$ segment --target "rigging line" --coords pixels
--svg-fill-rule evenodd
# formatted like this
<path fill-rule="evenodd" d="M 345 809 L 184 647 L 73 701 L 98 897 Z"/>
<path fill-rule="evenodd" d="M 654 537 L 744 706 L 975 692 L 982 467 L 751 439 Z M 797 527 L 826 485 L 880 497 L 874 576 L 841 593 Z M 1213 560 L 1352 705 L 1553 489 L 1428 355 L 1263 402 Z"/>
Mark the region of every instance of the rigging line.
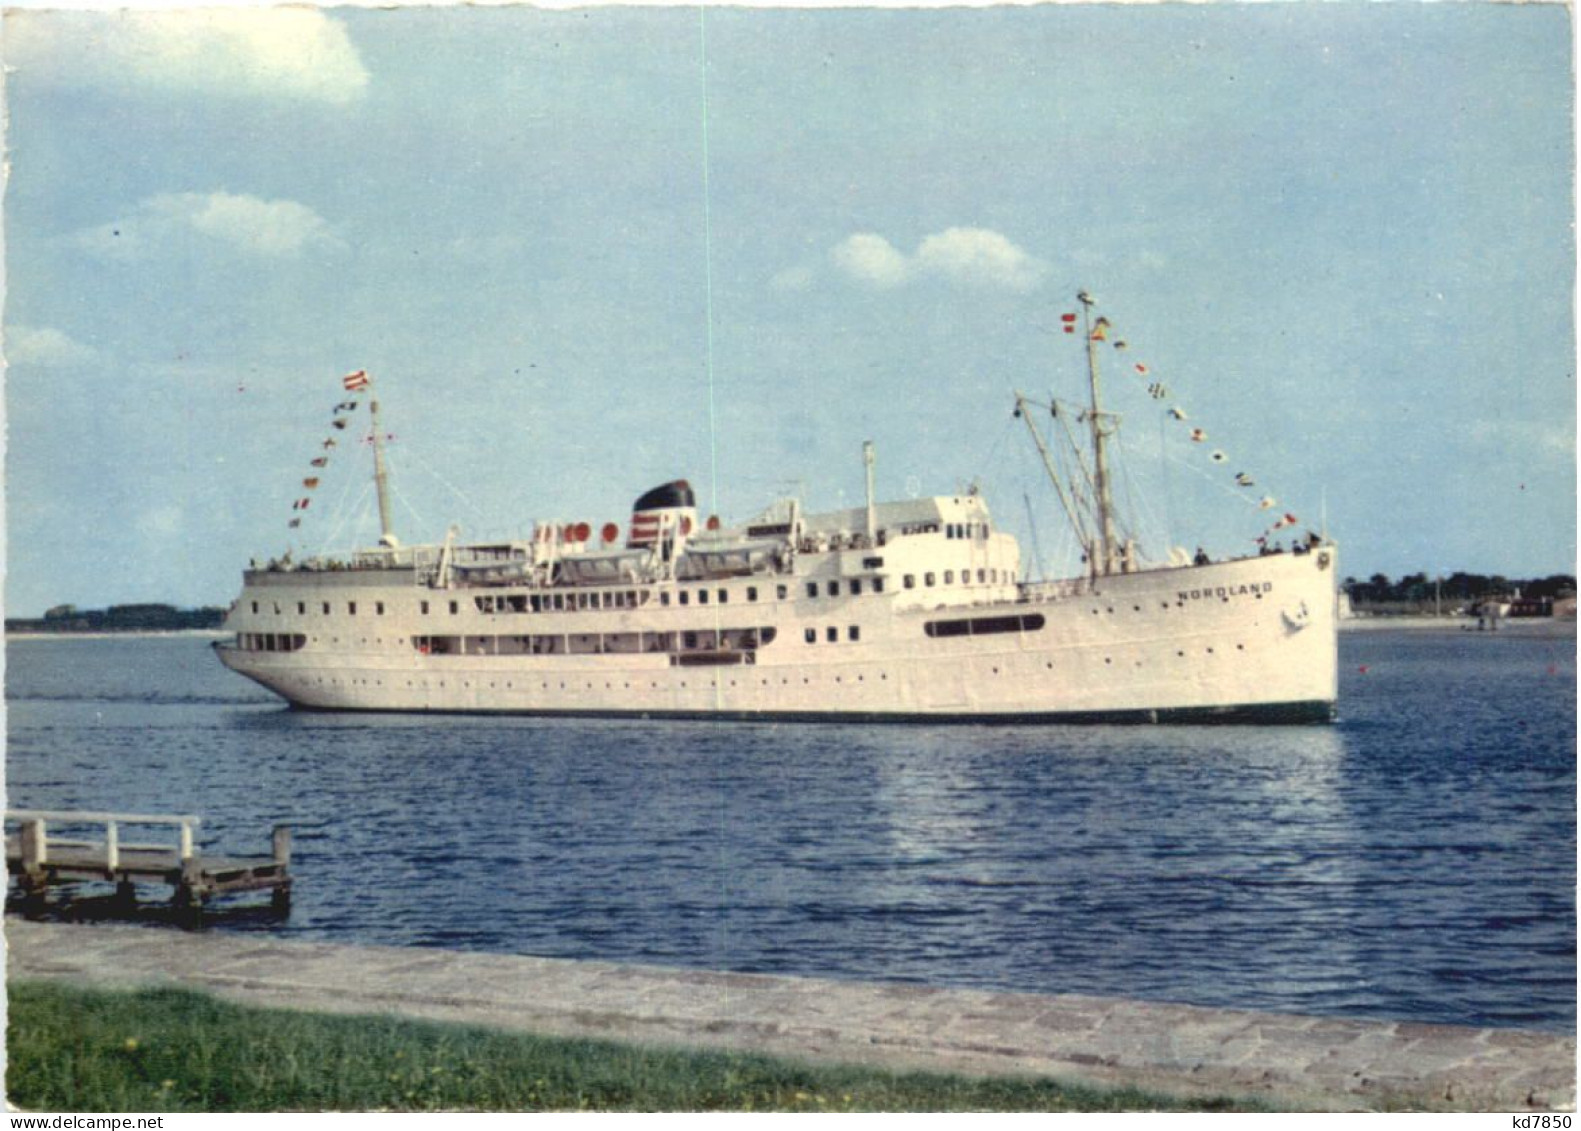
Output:
<path fill-rule="evenodd" d="M 316 555 L 321 556 L 328 554 L 345 524 L 345 516 L 347 512 L 347 498 L 360 482 L 364 488 L 368 485 L 357 476 L 349 476 L 343 480 L 340 494 L 326 521 L 330 526 L 330 533 L 321 539 Z"/>
<path fill-rule="evenodd" d="M 409 502 L 397 486 L 391 485 L 397 499 L 414 520 L 416 526 L 420 529 L 426 526 L 427 522 Z"/>
<path fill-rule="evenodd" d="M 718 515 L 718 462 L 714 372 L 711 229 L 711 191 L 709 170 L 707 75 L 706 3 L 699 5 L 699 40 L 700 60 L 702 168 L 704 219 L 705 315 L 706 366 L 708 390 L 710 469 L 710 514 Z M 725 823 L 726 804 L 718 807 L 719 856 L 721 864 L 729 864 Z M 724 679 L 715 680 L 715 709 L 722 709 L 724 704 Z M 721 621 L 721 611 L 717 605 L 714 610 L 715 638 L 717 642 Z M 728 952 L 728 926 L 720 930 Z"/>
<path fill-rule="evenodd" d="M 714 360 L 711 243 L 711 201 L 708 106 L 706 15 L 706 4 L 699 5 L 702 171 L 704 219 L 705 317 L 705 359 L 707 379 L 710 456 L 710 514 L 718 515 L 718 466 Z"/>
<path fill-rule="evenodd" d="M 364 482 L 350 507 L 344 507 L 344 496 L 350 492 L 352 484 L 347 484 L 333 517 L 334 527 L 323 541 L 319 556 L 325 556 L 333 552 L 332 547 L 337 544 L 348 521 L 356 522 L 360 517 L 366 515 L 366 502 L 373 485 L 368 482 Z M 352 545 L 348 547 L 348 553 L 355 550 L 355 535 L 351 535 Z"/>
<path fill-rule="evenodd" d="M 1169 472 L 1167 434 L 1168 418 L 1161 414 L 1158 418 L 1159 428 L 1159 440 L 1157 452 L 1157 459 L 1163 484 L 1163 523 L 1167 547 L 1175 544 L 1173 483 Z"/>
<path fill-rule="evenodd" d="M 1004 426 L 989 447 L 985 457 L 975 465 L 981 467 L 993 466 L 993 463 L 1011 430 L 1015 427 L 1015 416 L 1010 416 L 1006 421 Z"/>
<path fill-rule="evenodd" d="M 1029 493 L 1023 490 L 1023 499 L 1026 509 L 1031 547 L 1033 554 L 1033 563 L 1037 567 L 1037 581 L 1046 580 L 1046 570 L 1038 541 L 1036 520 Z M 1030 568 L 1025 573 L 1024 580 L 1033 580 Z"/>
<path fill-rule="evenodd" d="M 488 515 L 475 504 L 470 498 L 424 461 L 419 458 L 412 451 L 407 451 L 403 457 L 416 465 L 422 471 L 432 477 L 448 489 L 467 507 L 480 519 L 487 521 Z"/>
<path fill-rule="evenodd" d="M 1079 471 L 1088 491 L 1085 499 L 1089 507 L 1093 506 L 1096 496 L 1093 475 L 1082 456 L 1080 447 L 1076 442 L 1070 428 L 1068 413 L 1060 413 L 1057 418 L 1061 425 L 1067 448 L 1072 458 L 1075 469 Z M 1074 492 L 1074 477 L 1072 477 L 1073 491 Z"/>
<path fill-rule="evenodd" d="M 1258 499 L 1245 494 L 1245 489 L 1238 486 L 1231 486 L 1223 481 L 1222 476 L 1199 466 L 1196 460 L 1166 453 L 1165 458 L 1168 462 L 1185 469 L 1219 490 L 1254 508 L 1258 507 Z"/>

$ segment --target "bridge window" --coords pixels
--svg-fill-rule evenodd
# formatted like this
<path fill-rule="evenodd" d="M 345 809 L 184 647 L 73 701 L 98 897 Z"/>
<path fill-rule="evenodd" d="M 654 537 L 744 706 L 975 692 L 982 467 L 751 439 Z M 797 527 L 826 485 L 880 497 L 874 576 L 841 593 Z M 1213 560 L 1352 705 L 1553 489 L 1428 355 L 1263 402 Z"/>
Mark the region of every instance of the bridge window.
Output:
<path fill-rule="evenodd" d="M 816 598 L 818 594 L 817 582 L 808 582 L 806 586 L 807 592 L 807 596 L 810 598 Z"/>
<path fill-rule="evenodd" d="M 854 579 L 850 581 L 850 593 L 854 596 L 860 595 L 862 591 L 862 583 L 860 579 Z"/>
<path fill-rule="evenodd" d="M 806 644 L 812 644 L 816 642 L 816 629 L 808 627 L 810 628 L 805 629 L 804 636 Z"/>
<path fill-rule="evenodd" d="M 834 626 L 830 626 L 826 628 L 826 637 L 827 641 L 832 643 L 838 641 L 838 628 Z"/>
<path fill-rule="evenodd" d="M 848 626 L 848 641 L 855 642 L 860 639 L 860 626 L 854 625 Z"/>
<path fill-rule="evenodd" d="M 881 576 L 871 578 L 873 591 L 876 595 L 884 591 L 884 578 Z"/>
<path fill-rule="evenodd" d="M 835 597 L 839 595 L 840 591 L 840 584 L 838 580 L 827 582 L 827 592 L 829 597 Z"/>

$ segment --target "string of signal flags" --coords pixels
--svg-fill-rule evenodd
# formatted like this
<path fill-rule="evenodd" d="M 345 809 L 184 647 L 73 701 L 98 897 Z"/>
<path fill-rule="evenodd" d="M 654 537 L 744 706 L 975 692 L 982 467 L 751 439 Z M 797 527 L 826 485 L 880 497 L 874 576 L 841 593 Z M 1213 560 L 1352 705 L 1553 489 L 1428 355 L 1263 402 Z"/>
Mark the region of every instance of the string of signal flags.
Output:
<path fill-rule="evenodd" d="M 1183 426 L 1189 421 L 1188 413 L 1173 398 L 1167 385 L 1156 377 L 1149 365 L 1140 361 L 1133 361 L 1130 366 L 1131 377 L 1145 383 L 1145 391 L 1152 400 L 1171 402 L 1166 414 L 1168 419 Z M 1100 316 L 1093 322 L 1090 337 L 1091 341 L 1109 344 L 1118 353 L 1129 353 L 1129 343 L 1115 332 L 1108 317 Z M 1266 546 L 1270 535 L 1299 523 L 1298 516 L 1287 512 L 1278 512 L 1275 518 L 1254 541 L 1258 546 Z M 1064 333 L 1073 335 L 1079 332 L 1078 315 L 1072 311 L 1061 314 L 1061 323 Z M 1239 488 L 1248 489 L 1257 487 L 1255 478 L 1247 471 L 1237 471 L 1231 481 Z M 1202 427 L 1192 426 L 1186 430 L 1186 437 L 1194 444 L 1206 445 L 1210 437 Z M 1229 464 L 1229 455 L 1220 448 L 1208 449 L 1207 459 L 1214 464 Z M 1258 509 L 1277 512 L 1277 501 L 1272 495 L 1262 494 L 1257 501 Z"/>
<path fill-rule="evenodd" d="M 340 401 L 332 407 L 330 425 L 331 434 L 322 441 L 317 455 L 309 461 L 310 473 L 301 480 L 301 493 L 292 504 L 293 515 L 288 523 L 288 529 L 299 529 L 304 513 L 310 508 L 313 498 L 312 494 L 320 485 L 324 473 L 341 438 L 337 434 L 345 431 L 361 403 L 361 397 L 371 387 L 371 381 L 365 370 L 358 370 L 341 378 L 342 391 L 350 395 L 350 399 Z M 369 434 L 362 442 L 372 442 Z"/>

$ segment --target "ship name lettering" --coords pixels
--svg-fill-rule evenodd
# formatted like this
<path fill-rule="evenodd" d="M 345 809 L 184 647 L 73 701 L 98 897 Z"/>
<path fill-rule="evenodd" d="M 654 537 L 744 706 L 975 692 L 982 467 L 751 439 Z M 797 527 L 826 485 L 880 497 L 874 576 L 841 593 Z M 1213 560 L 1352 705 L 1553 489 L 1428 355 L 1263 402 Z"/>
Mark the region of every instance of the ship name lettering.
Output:
<path fill-rule="evenodd" d="M 1233 596 L 1252 595 L 1271 592 L 1273 583 L 1266 581 L 1230 586 L 1223 586 L 1185 591 L 1177 591 L 1177 599 L 1181 601 L 1217 598 L 1226 599 Z"/>

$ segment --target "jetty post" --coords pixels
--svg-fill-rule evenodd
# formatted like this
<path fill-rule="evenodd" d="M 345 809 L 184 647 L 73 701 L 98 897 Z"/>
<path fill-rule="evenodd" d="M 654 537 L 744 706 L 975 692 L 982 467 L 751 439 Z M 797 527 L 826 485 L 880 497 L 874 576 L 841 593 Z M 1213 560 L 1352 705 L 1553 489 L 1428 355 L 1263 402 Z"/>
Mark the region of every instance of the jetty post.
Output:
<path fill-rule="evenodd" d="M 271 853 L 278 871 L 284 880 L 271 889 L 271 909 L 283 916 L 289 913 L 291 901 L 291 883 L 289 875 L 292 841 L 292 828 L 287 825 L 275 825 L 272 831 L 271 842 Z"/>

